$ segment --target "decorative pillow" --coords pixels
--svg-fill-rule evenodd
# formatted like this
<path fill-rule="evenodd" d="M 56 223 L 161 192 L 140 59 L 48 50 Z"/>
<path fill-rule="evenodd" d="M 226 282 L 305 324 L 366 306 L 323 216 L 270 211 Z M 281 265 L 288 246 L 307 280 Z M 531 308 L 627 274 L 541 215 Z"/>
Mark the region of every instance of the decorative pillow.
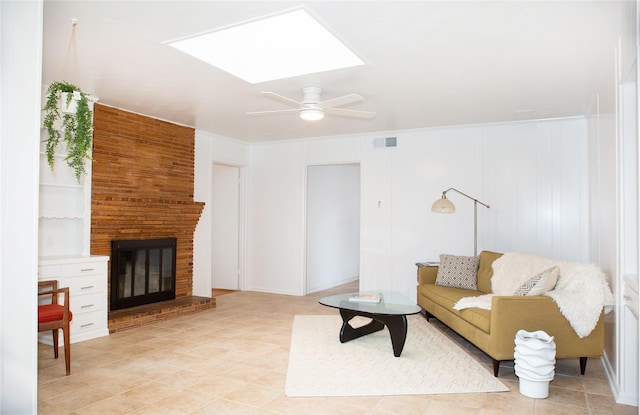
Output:
<path fill-rule="evenodd" d="M 442 254 L 440 257 L 440 263 L 437 274 L 435 284 L 437 285 L 467 289 L 472 290 L 477 290 L 477 274 L 479 258 L 475 256 L 471 257 Z"/>
<path fill-rule="evenodd" d="M 514 295 L 519 296 L 538 296 L 543 294 L 548 291 L 551 291 L 556 285 L 559 273 L 559 269 L 558 266 L 554 266 L 539 273 L 531 278 L 516 290 Z"/>

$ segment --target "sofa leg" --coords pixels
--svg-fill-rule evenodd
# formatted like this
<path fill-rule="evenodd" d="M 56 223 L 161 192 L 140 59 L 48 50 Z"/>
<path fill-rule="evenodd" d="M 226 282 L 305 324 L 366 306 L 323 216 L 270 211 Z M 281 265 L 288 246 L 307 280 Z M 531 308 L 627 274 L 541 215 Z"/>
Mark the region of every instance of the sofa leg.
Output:
<path fill-rule="evenodd" d="M 588 357 L 581 357 L 579 358 L 580 364 L 580 371 L 581 375 L 583 375 L 585 374 Z"/>
<path fill-rule="evenodd" d="M 492 359 L 493 364 L 493 368 L 494 376 L 497 377 L 498 377 L 499 368 L 500 364 L 500 361 L 498 360 Z"/>
<path fill-rule="evenodd" d="M 427 321 L 429 321 L 431 317 L 432 319 L 434 316 L 432 314 L 425 310 L 424 314 Z"/>

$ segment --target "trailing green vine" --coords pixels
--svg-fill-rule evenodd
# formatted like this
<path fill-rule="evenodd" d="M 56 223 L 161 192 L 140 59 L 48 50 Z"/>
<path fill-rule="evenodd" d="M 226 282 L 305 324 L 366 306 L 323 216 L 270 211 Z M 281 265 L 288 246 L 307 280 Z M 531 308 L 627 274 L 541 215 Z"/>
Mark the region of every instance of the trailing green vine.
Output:
<path fill-rule="evenodd" d="M 62 139 L 66 143 L 67 153 L 65 160 L 70 167 L 74 169 L 76 178 L 80 183 L 81 175 L 86 174 L 85 162 L 92 159 L 90 154 L 93 130 L 92 119 L 92 114 L 87 96 L 75 85 L 65 82 L 53 82 L 48 89 L 46 95 L 44 122 L 44 126 L 47 130 L 49 137 L 46 142 L 46 153 L 48 164 L 53 172 L 55 161 L 55 150 Z M 74 91 L 78 92 L 80 96 L 75 114 L 64 113 L 61 118 L 59 103 L 62 93 L 67 93 L 66 100 L 67 106 L 72 101 Z M 62 119 L 62 131 L 56 128 L 55 122 Z"/>

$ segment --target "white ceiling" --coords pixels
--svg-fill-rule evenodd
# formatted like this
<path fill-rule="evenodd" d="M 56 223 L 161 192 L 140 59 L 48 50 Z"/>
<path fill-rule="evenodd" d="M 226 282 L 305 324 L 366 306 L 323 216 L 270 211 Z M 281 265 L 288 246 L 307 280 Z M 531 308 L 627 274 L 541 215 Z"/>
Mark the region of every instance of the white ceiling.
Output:
<path fill-rule="evenodd" d="M 524 117 L 547 118 L 584 115 L 595 87 L 612 60 L 618 21 L 616 2 L 540 1 L 467 1 L 157 1 L 44 1 L 43 85 L 62 78 L 77 84 L 85 91 L 100 98 L 100 103 L 194 127 L 211 133 L 250 142 L 391 131 L 426 127 L 515 120 Z M 301 5 L 368 63 L 363 66 L 252 85 L 176 50 L 163 42 L 235 24 Z M 294 114 L 249 118 L 244 112 L 287 108 L 282 104 L 259 95 L 263 89 L 300 100 L 303 86 L 321 86 L 324 100 L 356 92 L 366 100 L 349 108 L 379 112 L 373 121 L 332 116 L 311 124 L 301 120 Z M 77 31 L 77 79 L 71 63 L 63 70 L 71 33 L 71 18 L 79 19 Z"/>

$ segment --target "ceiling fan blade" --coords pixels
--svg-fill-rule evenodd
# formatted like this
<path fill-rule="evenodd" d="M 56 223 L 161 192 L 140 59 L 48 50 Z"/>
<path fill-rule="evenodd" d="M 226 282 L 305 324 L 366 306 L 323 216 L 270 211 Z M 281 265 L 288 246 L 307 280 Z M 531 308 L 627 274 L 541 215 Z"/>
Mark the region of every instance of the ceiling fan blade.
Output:
<path fill-rule="evenodd" d="M 372 119 L 376 117 L 377 113 L 375 112 L 366 111 L 349 109 L 337 108 L 326 108 L 325 111 L 328 114 L 349 117 L 365 119 Z"/>
<path fill-rule="evenodd" d="M 324 108 L 338 107 L 341 106 L 353 103 L 364 101 L 363 97 L 357 94 L 349 94 L 344 96 L 343 96 L 321 102 L 320 105 Z"/>
<path fill-rule="evenodd" d="M 261 94 L 266 97 L 270 98 L 283 103 L 287 105 L 295 107 L 299 107 L 301 103 L 292 99 L 273 92 L 267 91 L 261 91 Z"/>
<path fill-rule="evenodd" d="M 290 109 L 274 110 L 262 111 L 246 112 L 245 115 L 250 117 L 259 116 L 267 116 L 285 114 L 296 112 L 299 112 L 299 109 L 295 108 L 297 109 Z"/>

